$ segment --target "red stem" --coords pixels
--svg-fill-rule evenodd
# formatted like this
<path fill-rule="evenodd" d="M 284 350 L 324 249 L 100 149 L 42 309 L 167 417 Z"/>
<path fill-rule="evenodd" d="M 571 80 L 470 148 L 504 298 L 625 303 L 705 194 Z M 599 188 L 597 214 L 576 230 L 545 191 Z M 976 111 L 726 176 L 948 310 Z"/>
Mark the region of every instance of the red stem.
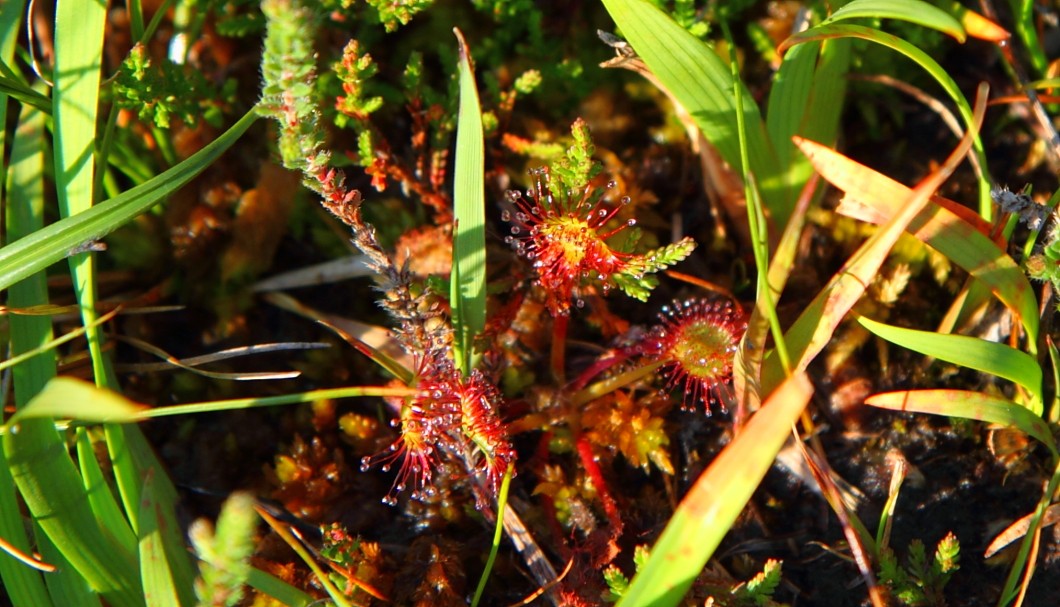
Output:
<path fill-rule="evenodd" d="M 595 458 L 590 444 L 583 434 L 576 437 L 576 447 L 585 469 L 597 491 L 606 515 L 610 522 L 615 538 L 622 534 L 623 525 L 617 506 L 608 489 L 601 470 Z"/>

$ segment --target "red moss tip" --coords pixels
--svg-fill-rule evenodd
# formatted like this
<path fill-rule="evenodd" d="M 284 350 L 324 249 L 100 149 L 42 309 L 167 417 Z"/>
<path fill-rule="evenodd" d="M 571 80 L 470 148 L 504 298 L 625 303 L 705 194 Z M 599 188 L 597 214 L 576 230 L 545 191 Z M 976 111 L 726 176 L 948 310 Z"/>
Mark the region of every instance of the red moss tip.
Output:
<path fill-rule="evenodd" d="M 547 167 L 530 171 L 535 180 L 534 189 L 524 193 L 514 190 L 507 191 L 508 200 L 515 206 L 515 212 L 505 210 L 501 219 L 512 224 L 511 234 L 504 239 L 519 254 L 530 259 L 537 273 L 536 283 L 547 293 L 547 305 L 553 317 L 569 314 L 570 305 L 583 281 L 597 281 L 605 294 L 613 285 L 612 277 L 626 267 L 630 255 L 612 249 L 605 241 L 636 221 L 631 220 L 609 230 L 607 226 L 621 207 L 607 208 L 594 198 L 594 190 L 590 185 L 580 192 L 568 192 L 557 196 L 550 190 L 550 175 Z"/>
<path fill-rule="evenodd" d="M 682 387 L 684 396 L 683 407 L 690 410 L 698 402 L 702 402 L 709 416 L 711 401 L 717 401 L 718 390 L 726 386 L 732 377 L 734 357 L 747 326 L 743 313 L 727 300 L 690 299 L 682 302 L 675 300 L 671 306 L 665 306 L 659 316 L 661 323 L 652 329 L 645 341 L 643 351 L 649 357 L 666 362 L 665 373 L 668 379 L 667 388 Z M 723 402 L 720 409 L 726 411 Z"/>

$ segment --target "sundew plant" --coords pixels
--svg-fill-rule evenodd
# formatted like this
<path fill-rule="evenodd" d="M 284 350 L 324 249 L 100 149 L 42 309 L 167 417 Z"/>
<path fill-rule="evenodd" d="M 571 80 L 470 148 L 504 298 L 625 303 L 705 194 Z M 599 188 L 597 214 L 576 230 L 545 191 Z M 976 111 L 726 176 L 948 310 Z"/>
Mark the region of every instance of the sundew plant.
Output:
<path fill-rule="evenodd" d="M 3 421 L 0 425 L 0 577 L 4 604 L 139 607 L 209 605 L 886 605 L 1043 604 L 1060 590 L 1051 534 L 1060 475 L 1055 289 L 1060 285 L 1054 61 L 1043 42 L 1057 33 L 1049 7 L 896 0 L 729 2 L 618 0 L 564 4 L 514 1 L 196 0 L 27 3 L 0 3 L 0 147 L 2 154 Z"/>

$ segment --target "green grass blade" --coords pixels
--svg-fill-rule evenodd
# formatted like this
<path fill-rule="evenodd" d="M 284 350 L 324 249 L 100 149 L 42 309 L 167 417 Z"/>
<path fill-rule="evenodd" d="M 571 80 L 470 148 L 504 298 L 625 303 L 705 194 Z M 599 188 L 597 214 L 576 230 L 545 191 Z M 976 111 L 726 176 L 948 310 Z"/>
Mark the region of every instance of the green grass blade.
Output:
<path fill-rule="evenodd" d="M 988 164 L 982 143 L 974 124 L 973 114 L 970 105 L 954 80 L 934 59 L 921 50 L 905 40 L 873 28 L 846 24 L 823 24 L 792 36 L 781 45 L 782 49 L 810 41 L 852 37 L 867 40 L 892 49 L 909 58 L 919 65 L 935 79 L 955 104 L 967 128 L 973 132 L 973 148 L 978 158 L 983 174 L 978 176 L 980 188 L 980 214 L 989 221 L 992 213 L 989 191 L 992 186 L 987 171 Z"/>
<path fill-rule="evenodd" d="M 49 419 L 31 419 L 20 423 L 17 432 L 11 431 L 3 436 L 3 445 L 12 475 L 31 514 L 68 561 L 107 602 L 115 607 L 140 607 L 144 606 L 135 555 L 107 539 L 99 528 L 77 470 L 67 453 L 66 445 Z"/>
<path fill-rule="evenodd" d="M 23 109 L 13 142 L 7 176 L 6 223 L 9 237 L 16 238 L 40 228 L 44 220 L 44 117 L 40 109 L 27 105 Z M 31 554 L 31 546 L 16 495 L 16 486 L 10 471 L 6 452 L 0 455 L 0 535 L 23 553 Z M 14 605 L 48 605 L 47 591 L 39 573 L 3 553 L 0 557 L 0 577 Z M 56 362 L 54 352 L 40 352 L 12 370 L 16 405 L 21 406 L 55 374 Z M 50 319 L 43 317 L 12 317 L 8 319 L 12 354 L 32 351 L 51 340 L 52 330 Z M 7 304 L 14 307 L 47 303 L 47 287 L 44 273 L 36 273 L 11 286 Z"/>
<path fill-rule="evenodd" d="M 79 573 L 65 558 L 59 550 L 39 527 L 35 526 L 39 551 L 44 559 L 57 567 L 56 571 L 45 577 L 50 601 L 41 603 L 15 603 L 16 607 L 34 607 L 51 605 L 57 607 L 101 607 L 101 601 L 98 594 L 90 587 Z"/>
<path fill-rule="evenodd" d="M 52 101 L 46 96 L 34 90 L 23 82 L 12 78 L 5 74 L 0 74 L 0 95 L 8 96 L 24 104 L 31 105 L 49 114 L 52 112 Z M 7 68 L 2 71 L 8 71 Z"/>
<path fill-rule="evenodd" d="M 902 209 L 864 243 L 844 264 L 799 316 L 784 336 L 796 370 L 803 371 L 829 342 L 836 328 L 852 307 L 862 296 L 901 234 L 928 203 L 930 195 L 938 189 L 953 172 L 970 147 L 974 130 L 968 131 L 942 166 L 923 180 L 905 200 Z M 833 173 L 855 171 L 863 166 L 822 145 L 801 139 L 796 142 L 823 176 L 831 182 Z M 761 389 L 766 392 L 780 383 L 786 372 L 774 352 L 767 357 L 762 368 Z M 985 110 L 985 90 L 980 90 L 981 96 L 978 101 L 976 118 L 980 121 Z"/>
<path fill-rule="evenodd" d="M 0 248 L 0 289 L 7 288 L 13 283 L 69 256 L 71 250 L 83 244 L 100 238 L 138 215 L 181 187 L 220 157 L 247 129 L 257 118 L 255 110 L 251 110 L 225 133 L 186 160 L 147 182 L 75 216 L 66 218 Z"/>
<path fill-rule="evenodd" d="M 682 501 L 651 551 L 649 559 L 637 574 L 619 603 L 619 607 L 667 607 L 678 604 L 732 525 L 772 464 L 812 394 L 812 386 L 805 374 L 798 374 L 781 384 L 739 434 L 722 451 L 696 482 Z"/>
<path fill-rule="evenodd" d="M 963 335 L 945 334 L 897 327 L 877 322 L 865 317 L 858 317 L 857 321 L 869 331 L 887 341 L 922 354 L 1013 381 L 1027 390 L 1035 399 L 1032 409 L 1037 415 L 1041 415 L 1043 398 L 1042 387 L 1043 374 L 1036 358 L 1003 344 Z"/>
<path fill-rule="evenodd" d="M 964 29 L 953 15 L 933 5 L 921 0 L 854 0 L 836 11 L 821 23 L 826 24 L 848 19 L 864 18 L 869 19 L 897 19 L 921 25 L 945 33 L 963 43 L 967 37 Z"/>
<path fill-rule="evenodd" d="M 247 582 L 249 586 L 277 600 L 280 604 L 292 607 L 310 607 L 318 602 L 311 596 L 272 575 L 257 568 L 250 568 Z"/>
<path fill-rule="evenodd" d="M 155 500 L 154 475 L 149 473 L 144 481 L 140 508 L 139 547 L 140 571 L 146 603 L 151 607 L 177 607 L 194 604 L 194 602 L 183 602 L 173 577 L 169 562 L 169 556 L 162 530 L 165 524 L 165 520 Z"/>
<path fill-rule="evenodd" d="M 873 406 L 898 411 L 924 413 L 971 419 L 1017 428 L 1042 442 L 1057 458 L 1057 448 L 1048 424 L 1024 406 L 1005 399 L 976 392 L 948 389 L 935 389 L 892 392 L 872 395 L 864 403 Z"/>
<path fill-rule="evenodd" d="M 26 419 L 35 418 L 54 418 L 75 419 L 87 422 L 131 422 L 137 420 L 137 414 L 141 408 L 114 392 L 97 388 L 85 382 L 68 377 L 59 377 L 52 380 L 24 407 L 19 409 L 7 422 L 7 426 L 14 426 Z"/>
<path fill-rule="evenodd" d="M 107 10 L 106 2 L 75 0 L 59 0 L 56 9 L 55 34 L 55 86 L 53 90 L 54 144 L 55 167 L 54 180 L 61 216 L 67 217 L 92 208 L 94 191 L 96 126 L 102 63 L 103 40 Z M 89 327 L 97 317 L 96 307 L 95 258 L 92 252 L 70 255 L 69 262 L 74 290 L 79 303 L 84 324 Z M 85 332 L 97 384 L 105 385 L 108 380 L 103 350 L 103 338 L 101 330 L 94 327 Z"/>
<path fill-rule="evenodd" d="M 485 328 L 486 310 L 485 195 L 484 190 L 484 149 L 481 113 L 469 50 L 459 29 L 454 29 L 459 43 L 459 69 L 460 99 L 456 141 L 454 192 L 455 222 L 453 242 L 453 266 L 451 282 L 451 302 L 455 335 L 454 355 L 458 368 L 466 374 L 471 370 L 473 339 Z"/>
<path fill-rule="evenodd" d="M 84 427 L 76 431 L 76 445 L 77 461 L 92 511 L 101 524 L 101 530 L 115 536 L 115 541 L 127 546 L 131 551 L 138 541 L 112 492 L 98 462 L 92 441 Z"/>
<path fill-rule="evenodd" d="M 758 180 L 761 194 L 777 225 L 785 225 L 794 203 L 788 185 L 780 174 L 780 168 L 759 111 L 750 92 L 744 90 L 742 110 L 747 128 L 750 171 L 742 170 L 735 116 L 737 110 L 731 93 L 733 85 L 730 69 L 710 48 L 689 33 L 660 10 L 645 0 L 604 0 L 604 5 L 631 45 L 662 85 L 673 94 L 693 117 L 701 132 L 729 164 L 742 174 L 752 172 Z"/>

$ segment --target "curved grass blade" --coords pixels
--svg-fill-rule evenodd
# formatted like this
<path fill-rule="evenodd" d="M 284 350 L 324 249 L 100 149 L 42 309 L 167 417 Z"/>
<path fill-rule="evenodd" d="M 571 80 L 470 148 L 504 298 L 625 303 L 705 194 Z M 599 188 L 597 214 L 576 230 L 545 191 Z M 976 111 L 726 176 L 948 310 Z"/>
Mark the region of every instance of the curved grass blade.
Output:
<path fill-rule="evenodd" d="M 925 208 L 931 194 L 936 191 L 953 172 L 970 147 L 974 129 L 968 131 L 941 167 L 924 179 L 912 192 L 899 213 L 866 241 L 844 264 L 801 314 L 784 336 L 796 370 L 803 371 L 830 340 L 837 326 L 865 291 L 899 237 L 915 216 Z M 797 138 L 797 143 L 810 158 L 817 171 L 828 180 L 839 162 L 841 166 L 849 166 L 850 160 L 826 147 Z M 761 389 L 767 392 L 784 378 L 785 373 L 774 351 L 768 355 L 762 368 Z M 986 107 L 986 87 L 982 84 L 977 100 L 975 125 L 980 123 Z"/>
<path fill-rule="evenodd" d="M 887 341 L 922 354 L 1012 381 L 1026 389 L 1035 399 L 1031 410 L 1037 415 L 1041 416 L 1043 404 L 1042 382 L 1043 378 L 1042 370 L 1035 357 L 1003 344 L 969 336 L 938 333 L 892 326 L 860 316 L 856 320 L 867 330 Z"/>
<path fill-rule="evenodd" d="M 729 164 L 742 174 L 753 173 L 759 181 L 759 190 L 777 225 L 785 225 L 793 203 L 788 184 L 784 182 L 774 150 L 769 140 L 758 108 L 749 91 L 743 90 L 741 111 L 747 126 L 749 169 L 742 166 L 735 116 L 737 109 L 732 94 L 733 82 L 730 70 L 712 49 L 686 31 L 663 12 L 645 0 L 603 0 L 604 5 L 634 49 L 658 80 L 673 94 L 693 117 L 701 132 Z"/>
<path fill-rule="evenodd" d="M 936 250 L 984 284 L 1003 303 L 1018 316 L 1028 336 L 1029 349 L 1035 352 L 1039 324 L 1037 299 L 1024 271 L 988 236 L 991 226 L 966 208 L 935 195 L 923 211 L 910 222 L 908 232 Z M 851 164 L 846 168 L 839 166 L 829 174 L 829 181 L 846 194 L 837 209 L 837 213 L 875 224 L 883 224 L 901 209 L 902 201 L 908 197 L 911 191 L 908 187 L 863 165 L 844 159 Z"/>
<path fill-rule="evenodd" d="M 999 424 L 1017 428 L 1040 441 L 1048 447 L 1055 458 L 1059 454 L 1047 423 L 1025 407 L 1008 400 L 976 392 L 950 389 L 899 391 L 871 395 L 864 403 L 873 406 L 898 411 L 925 413 L 970 419 Z"/>
<path fill-rule="evenodd" d="M 821 23 L 828 24 L 847 19 L 861 18 L 872 19 L 897 19 L 921 25 L 944 33 L 963 43 L 966 38 L 966 34 L 960 22 L 951 14 L 933 5 L 921 0 L 855 0 L 835 11 Z"/>
<path fill-rule="evenodd" d="M 49 419 L 27 419 L 18 424 L 18 432 L 8 431 L 2 440 L 12 475 L 26 504 L 36 521 L 62 554 L 94 590 L 100 593 L 107 602 L 115 607 L 143 607 L 143 594 L 137 574 L 139 568 L 133 551 L 108 539 L 102 532 L 93 513 L 79 473 L 67 453 L 66 446 Z"/>
<path fill-rule="evenodd" d="M 4 426 L 13 428 L 23 421 L 32 418 L 51 418 L 74 419 L 87 422 L 100 423 L 106 422 L 117 423 L 125 423 L 137 421 L 137 415 L 143 408 L 114 392 L 97 388 L 91 384 L 68 377 L 53 378 L 25 407 L 19 409 Z"/>
<path fill-rule="evenodd" d="M 679 603 L 752 495 L 790 433 L 792 426 L 802 413 L 812 393 L 812 385 L 804 373 L 799 373 L 781 384 L 739 434 L 722 451 L 695 483 L 678 507 L 663 533 L 652 549 L 648 560 L 635 577 L 619 603 L 619 607 L 668 607 Z"/>
<path fill-rule="evenodd" d="M 252 109 L 226 132 L 191 157 L 145 183 L 78 214 L 59 221 L 0 248 L 0 289 L 8 288 L 12 284 L 61 260 L 82 244 L 96 240 L 140 214 L 185 184 L 220 157 L 257 119 L 256 110 Z"/>
<path fill-rule="evenodd" d="M 465 375 L 472 368 L 472 347 L 474 338 L 485 329 L 486 304 L 485 196 L 484 189 L 484 149 L 481 113 L 469 49 L 459 29 L 454 28 L 459 48 L 459 71 L 460 99 L 457 130 L 454 190 L 455 221 L 453 243 L 453 263 L 450 300 L 452 308 L 455 337 L 454 356 L 457 366 Z"/>
<path fill-rule="evenodd" d="M 989 175 L 986 174 L 987 161 L 984 149 L 975 124 L 971 107 L 952 77 L 930 56 L 907 41 L 877 29 L 856 25 L 831 23 L 820 25 L 792 36 L 783 42 L 779 47 L 781 52 L 795 45 L 810 41 L 852 37 L 867 40 L 888 47 L 911 59 L 927 71 L 940 85 L 955 104 L 967 128 L 973 132 L 973 146 L 984 174 L 978 175 L 980 190 L 980 214 L 989 221 L 992 215 L 992 205 L 989 194 L 991 186 Z"/>

